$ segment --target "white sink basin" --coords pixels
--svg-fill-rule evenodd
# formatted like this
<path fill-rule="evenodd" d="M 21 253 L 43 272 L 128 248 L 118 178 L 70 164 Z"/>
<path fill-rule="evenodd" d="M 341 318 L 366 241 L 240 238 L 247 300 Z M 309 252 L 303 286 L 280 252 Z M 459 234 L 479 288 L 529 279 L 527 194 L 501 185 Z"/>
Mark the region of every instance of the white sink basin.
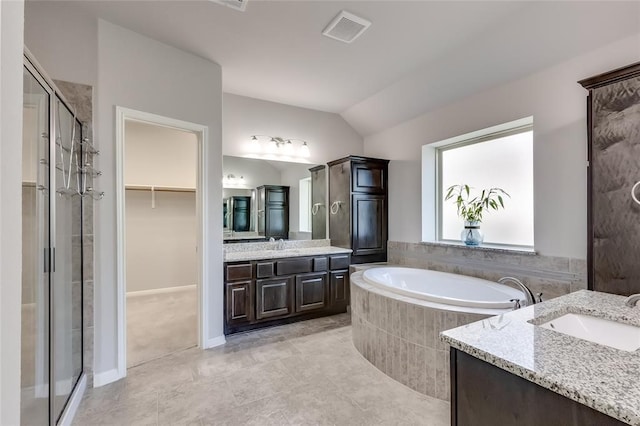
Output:
<path fill-rule="evenodd" d="M 633 352 L 640 348 L 640 327 L 625 324 L 581 314 L 567 314 L 547 322 L 540 325 L 541 327 L 582 339 L 621 350 Z"/>

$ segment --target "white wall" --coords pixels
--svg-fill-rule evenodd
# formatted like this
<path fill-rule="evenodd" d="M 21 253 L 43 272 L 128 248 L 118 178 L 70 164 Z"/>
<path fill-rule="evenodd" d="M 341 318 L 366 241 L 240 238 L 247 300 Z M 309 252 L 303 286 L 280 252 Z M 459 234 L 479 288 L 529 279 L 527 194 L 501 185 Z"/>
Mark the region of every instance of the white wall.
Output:
<path fill-rule="evenodd" d="M 21 309 L 21 229 L 21 180 L 22 130 L 23 46 L 24 2 L 20 0 L 0 2 L 0 100 L 0 201 L 0 290 L 0 424 L 13 426 L 20 424 L 20 356 L 21 338 L 20 333 Z"/>
<path fill-rule="evenodd" d="M 360 156 L 363 152 L 363 139 L 340 115 L 271 102 L 225 93 L 223 107 L 224 126 L 223 131 L 223 155 L 242 156 L 248 153 L 247 146 L 251 135 L 260 134 L 290 138 L 302 139 L 308 142 L 311 154 L 309 160 L 310 164 L 322 164 L 352 154 Z"/>
<path fill-rule="evenodd" d="M 95 19 L 88 19 L 73 2 L 63 3 L 52 1 L 27 1 L 25 5 L 25 13 L 24 44 L 35 54 L 38 61 L 52 78 L 95 86 L 97 79 L 97 32 Z"/>
<path fill-rule="evenodd" d="M 221 70 L 219 65 L 101 20 L 98 23 L 98 65 L 96 142 L 101 150 L 98 166 L 103 170 L 102 187 L 107 196 L 96 205 L 96 301 L 95 325 L 96 331 L 95 354 L 95 374 L 109 371 L 116 368 L 116 244 L 115 164 L 114 131 L 116 105 L 209 126 L 209 139 L 204 141 L 208 148 L 208 157 L 204 159 L 208 166 L 210 175 L 204 177 L 209 186 L 204 240 L 210 242 L 212 249 L 204 261 L 209 266 L 211 281 L 203 284 L 208 288 L 210 313 L 209 332 L 209 340 L 223 335 L 222 272 L 222 212 L 219 206 L 222 195 L 221 174 L 222 169 L 221 120 L 222 109 Z"/>
<path fill-rule="evenodd" d="M 290 188 L 290 198 L 289 219 L 290 237 L 294 239 L 311 239 L 311 233 L 308 232 L 300 233 L 299 228 L 299 204 L 300 200 L 299 193 L 299 183 L 300 179 L 311 176 L 309 169 L 312 166 L 303 164 L 294 164 L 282 171 L 282 185 L 289 186 Z"/>
<path fill-rule="evenodd" d="M 144 185 L 167 186 L 190 188 L 196 188 L 197 160 L 197 136 L 193 133 L 150 124 L 128 121 L 125 126 L 125 185 Z"/>
<path fill-rule="evenodd" d="M 541 254 L 585 259 L 586 255 L 586 98 L 587 92 L 576 82 L 581 79 L 638 61 L 640 53 L 640 33 L 576 58 L 571 59 L 520 80 L 473 95 L 453 104 L 425 114 L 384 131 L 365 138 L 365 155 L 391 158 L 390 173 L 390 240 L 418 242 L 421 234 L 420 212 L 421 198 L 419 185 L 421 146 L 473 131 L 529 116 L 534 116 L 534 153 L 535 247 Z"/>

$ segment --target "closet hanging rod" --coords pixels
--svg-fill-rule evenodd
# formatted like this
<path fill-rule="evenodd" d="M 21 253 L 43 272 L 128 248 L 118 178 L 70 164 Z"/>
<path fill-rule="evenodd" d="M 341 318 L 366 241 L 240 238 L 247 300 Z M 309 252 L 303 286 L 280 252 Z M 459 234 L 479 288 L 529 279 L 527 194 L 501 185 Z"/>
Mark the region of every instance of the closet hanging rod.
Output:
<path fill-rule="evenodd" d="M 145 185 L 125 185 L 125 190 L 146 190 L 150 191 L 153 189 L 154 191 L 175 192 L 195 192 L 196 188 L 189 187 L 167 186 Z"/>

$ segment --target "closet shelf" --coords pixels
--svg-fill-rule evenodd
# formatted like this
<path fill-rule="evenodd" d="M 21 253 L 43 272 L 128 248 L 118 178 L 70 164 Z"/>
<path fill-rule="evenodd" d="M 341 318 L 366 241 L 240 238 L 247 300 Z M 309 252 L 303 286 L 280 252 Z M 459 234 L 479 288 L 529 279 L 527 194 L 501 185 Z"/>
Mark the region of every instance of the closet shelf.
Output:
<path fill-rule="evenodd" d="M 152 185 L 138 185 L 128 184 L 124 186 L 126 190 L 145 190 L 154 191 L 177 192 L 195 192 L 197 188 L 189 187 L 170 186 Z"/>

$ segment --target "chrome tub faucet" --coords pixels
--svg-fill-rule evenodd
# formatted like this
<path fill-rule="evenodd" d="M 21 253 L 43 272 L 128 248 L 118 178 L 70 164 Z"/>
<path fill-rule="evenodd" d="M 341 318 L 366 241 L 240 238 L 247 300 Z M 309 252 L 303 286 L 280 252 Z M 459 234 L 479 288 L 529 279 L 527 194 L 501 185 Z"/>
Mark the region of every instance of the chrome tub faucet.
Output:
<path fill-rule="evenodd" d="M 636 294 L 634 294 L 629 296 L 625 301 L 625 305 L 629 307 L 635 307 L 638 302 L 639 300 L 640 302 L 640 293 Z"/>
<path fill-rule="evenodd" d="M 523 282 L 516 278 L 512 277 L 503 277 L 498 280 L 498 283 L 503 284 L 510 283 L 514 284 L 524 293 L 525 297 L 525 306 L 529 306 L 538 303 L 542 302 L 542 293 L 540 293 L 535 296 L 532 292 Z M 511 299 L 510 301 L 514 302 L 514 310 L 519 309 L 522 307 L 521 303 L 519 299 Z"/>

